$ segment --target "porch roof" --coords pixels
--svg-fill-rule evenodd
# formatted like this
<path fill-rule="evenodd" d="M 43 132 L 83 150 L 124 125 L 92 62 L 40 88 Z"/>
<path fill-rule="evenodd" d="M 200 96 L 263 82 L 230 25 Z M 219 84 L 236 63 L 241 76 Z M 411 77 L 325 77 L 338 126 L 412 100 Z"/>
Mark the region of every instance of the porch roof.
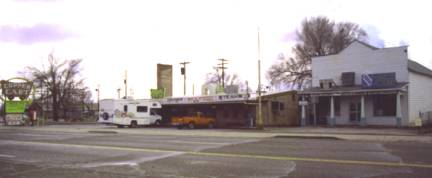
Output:
<path fill-rule="evenodd" d="M 396 87 L 388 88 L 363 88 L 362 86 L 358 85 L 350 87 L 338 86 L 336 86 L 330 89 L 322 89 L 318 87 L 311 88 L 303 90 L 298 92 L 299 95 L 313 95 L 320 96 L 349 95 L 366 95 L 387 94 L 394 94 L 398 92 L 405 92 L 406 90 L 407 82 L 403 82 L 401 83 L 397 83 Z"/>

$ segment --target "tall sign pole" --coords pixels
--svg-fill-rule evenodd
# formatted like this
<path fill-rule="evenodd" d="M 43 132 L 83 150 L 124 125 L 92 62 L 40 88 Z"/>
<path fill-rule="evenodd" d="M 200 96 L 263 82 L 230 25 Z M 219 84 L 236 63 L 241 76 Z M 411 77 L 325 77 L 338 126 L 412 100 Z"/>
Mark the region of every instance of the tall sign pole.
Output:
<path fill-rule="evenodd" d="M 179 64 L 183 65 L 183 67 L 181 69 L 181 73 L 184 77 L 184 97 L 186 94 L 186 64 L 188 64 L 191 62 L 187 62 L 185 61 Z"/>
<path fill-rule="evenodd" d="M 258 26 L 258 29 L 258 63 L 258 116 L 257 129 L 258 129 L 262 130 L 263 128 L 262 108 L 261 93 L 261 71 L 260 60 L 261 56 L 260 51 L 260 30 Z"/>

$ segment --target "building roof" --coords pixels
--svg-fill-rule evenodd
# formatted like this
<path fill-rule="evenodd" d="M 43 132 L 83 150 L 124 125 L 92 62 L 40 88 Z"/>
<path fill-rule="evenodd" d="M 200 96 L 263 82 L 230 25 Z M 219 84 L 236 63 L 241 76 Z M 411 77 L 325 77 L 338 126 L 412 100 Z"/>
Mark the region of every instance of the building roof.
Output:
<path fill-rule="evenodd" d="M 420 64 L 415 61 L 411 60 L 408 60 L 408 70 L 412 72 L 427 76 L 432 77 L 432 70 L 431 70 L 424 66 Z"/>
<path fill-rule="evenodd" d="M 347 46 L 346 48 L 352 44 L 352 43 L 357 42 L 373 50 L 381 49 L 379 48 L 378 48 L 367 43 L 359 40 L 357 39 L 356 39 L 348 45 Z M 345 49 L 341 50 L 342 51 Z"/>
<path fill-rule="evenodd" d="M 271 93 L 264 93 L 262 96 L 263 98 L 272 97 L 285 95 L 289 94 L 294 95 L 298 92 L 295 90 L 290 90 L 286 91 L 282 91 Z"/>
<path fill-rule="evenodd" d="M 299 92 L 299 94 L 328 95 L 333 95 L 337 94 L 344 95 L 353 95 L 363 93 L 369 94 L 390 93 L 388 92 L 393 93 L 399 91 L 403 91 L 408 83 L 407 82 L 403 82 L 401 83 L 397 83 L 396 87 L 388 88 L 382 88 L 378 89 L 370 88 L 362 88 L 362 86 L 358 85 L 350 87 L 338 86 L 336 86 L 330 89 L 322 89 L 318 87 L 310 88 Z"/>

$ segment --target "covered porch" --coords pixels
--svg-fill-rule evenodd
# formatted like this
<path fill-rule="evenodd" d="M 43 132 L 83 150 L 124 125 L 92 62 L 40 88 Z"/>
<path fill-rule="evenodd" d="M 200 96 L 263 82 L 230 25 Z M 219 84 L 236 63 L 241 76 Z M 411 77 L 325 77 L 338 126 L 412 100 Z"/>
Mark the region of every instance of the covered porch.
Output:
<path fill-rule="evenodd" d="M 313 126 L 323 125 L 331 127 L 337 125 L 354 125 L 365 126 L 369 125 L 390 126 L 396 126 L 398 127 L 407 125 L 408 121 L 408 99 L 406 89 L 406 84 L 399 84 L 397 87 L 380 89 L 364 89 L 359 86 L 349 87 L 335 87 L 331 89 L 324 90 L 319 88 L 314 88 L 308 89 L 299 93 L 300 99 L 301 125 L 304 126 L 308 125 Z"/>

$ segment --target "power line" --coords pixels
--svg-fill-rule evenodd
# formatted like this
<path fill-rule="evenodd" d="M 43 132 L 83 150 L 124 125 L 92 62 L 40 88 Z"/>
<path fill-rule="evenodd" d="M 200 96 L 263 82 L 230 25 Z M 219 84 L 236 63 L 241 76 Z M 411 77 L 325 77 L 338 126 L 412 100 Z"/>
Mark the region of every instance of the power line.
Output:
<path fill-rule="evenodd" d="M 221 69 L 222 71 L 222 88 L 225 89 L 225 74 L 224 70 L 227 69 L 226 64 L 228 64 L 227 61 L 229 60 L 224 59 L 220 58 L 222 59 L 216 59 L 220 61 L 220 62 L 217 67 L 217 69 Z"/>

